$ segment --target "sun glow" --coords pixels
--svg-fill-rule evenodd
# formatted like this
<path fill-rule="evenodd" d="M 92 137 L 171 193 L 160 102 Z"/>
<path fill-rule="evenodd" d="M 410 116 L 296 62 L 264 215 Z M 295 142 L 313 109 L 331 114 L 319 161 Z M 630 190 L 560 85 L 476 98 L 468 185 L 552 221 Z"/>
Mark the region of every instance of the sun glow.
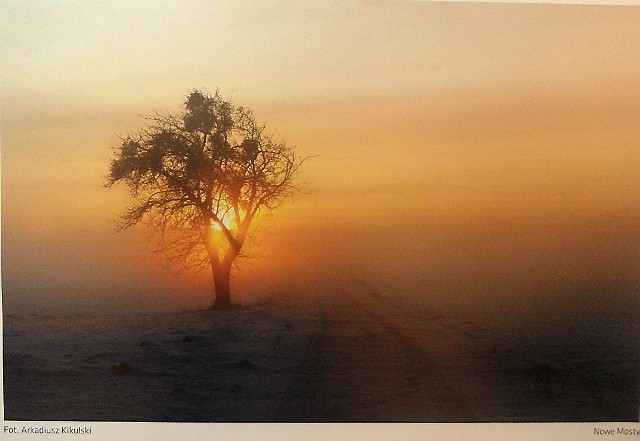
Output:
<path fill-rule="evenodd" d="M 232 231 L 237 229 L 237 221 L 235 215 L 230 211 L 228 211 L 223 214 L 219 214 L 221 217 L 222 222 L 226 227 L 228 229 Z M 212 222 L 212 229 L 215 231 L 222 231 L 222 228 L 220 224 L 216 222 Z"/>

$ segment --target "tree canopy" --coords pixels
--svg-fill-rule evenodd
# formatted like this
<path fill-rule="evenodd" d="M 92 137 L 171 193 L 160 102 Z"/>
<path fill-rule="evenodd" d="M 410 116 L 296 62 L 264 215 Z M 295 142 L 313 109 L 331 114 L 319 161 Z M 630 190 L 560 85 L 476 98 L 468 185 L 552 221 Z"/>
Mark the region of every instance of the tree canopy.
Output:
<path fill-rule="evenodd" d="M 295 191 L 294 179 L 303 161 L 286 142 L 276 140 L 266 129 L 265 125 L 257 123 L 252 111 L 244 107 L 237 107 L 217 92 L 213 95 L 194 89 L 186 98 L 181 116 L 159 115 L 149 118 L 147 127 L 136 134 L 125 137 L 115 149 L 110 164 L 107 186 L 111 187 L 121 182 L 126 183 L 134 203 L 120 218 L 120 228 L 128 228 L 146 219 L 158 235 L 162 248 L 171 260 L 180 260 L 184 267 L 199 266 L 211 266 L 215 290 L 215 307 L 230 307 L 230 273 L 233 263 L 240 254 L 254 220 L 262 210 L 272 210 Z"/>

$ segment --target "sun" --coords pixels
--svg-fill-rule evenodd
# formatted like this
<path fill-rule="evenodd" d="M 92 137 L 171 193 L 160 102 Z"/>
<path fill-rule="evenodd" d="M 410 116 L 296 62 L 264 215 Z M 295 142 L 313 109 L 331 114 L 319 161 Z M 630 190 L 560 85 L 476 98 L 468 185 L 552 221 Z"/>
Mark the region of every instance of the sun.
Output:
<path fill-rule="evenodd" d="M 223 214 L 219 214 L 223 223 L 227 229 L 232 231 L 237 229 L 237 222 L 234 215 L 231 211 L 228 211 Z M 212 226 L 213 231 L 222 231 L 222 228 L 219 223 L 213 221 Z"/>

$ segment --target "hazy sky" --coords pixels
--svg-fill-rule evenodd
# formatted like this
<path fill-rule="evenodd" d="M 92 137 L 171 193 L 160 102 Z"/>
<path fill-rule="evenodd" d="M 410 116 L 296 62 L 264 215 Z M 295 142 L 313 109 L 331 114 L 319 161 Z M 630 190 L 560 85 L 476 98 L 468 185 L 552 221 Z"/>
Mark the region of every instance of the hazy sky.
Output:
<path fill-rule="evenodd" d="M 250 298 L 278 289 L 308 289 L 352 273 L 398 295 L 409 295 L 427 302 L 511 303 L 515 297 L 525 302 L 582 298 L 587 292 L 595 303 L 604 295 L 627 303 L 638 296 L 640 243 L 640 7 L 404 2 L 134 2 L 20 2 L 0 4 L 2 187 L 2 275 L 4 306 L 7 311 L 88 310 L 192 307 L 210 303 L 210 274 L 171 276 L 162 266 L 162 259 L 145 249 L 144 229 L 113 234 L 113 221 L 127 203 L 125 189 L 103 189 L 110 153 L 121 135 L 137 130 L 154 111 L 178 112 L 185 95 L 193 88 L 218 89 L 239 104 L 253 108 L 258 118 L 310 159 L 301 176 L 306 190 L 259 225 L 263 244 L 252 249 L 257 258 L 243 263 L 233 282 L 239 298 Z"/>

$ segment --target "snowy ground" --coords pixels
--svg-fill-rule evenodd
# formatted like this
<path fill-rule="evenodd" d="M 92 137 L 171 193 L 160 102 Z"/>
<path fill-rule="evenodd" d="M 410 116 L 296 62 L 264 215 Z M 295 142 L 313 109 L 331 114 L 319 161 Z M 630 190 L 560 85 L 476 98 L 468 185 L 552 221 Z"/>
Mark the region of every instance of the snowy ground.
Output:
<path fill-rule="evenodd" d="M 87 317 L 4 317 L 4 403 L 6 420 L 173 421 L 418 421 L 422 422 L 543 421 L 638 421 L 639 360 L 637 346 L 591 341 L 586 334 L 562 339 L 510 330 L 387 298 L 363 285 L 359 290 L 335 290 L 324 295 L 281 298 L 235 310 L 118 317 L 107 316 Z"/>

